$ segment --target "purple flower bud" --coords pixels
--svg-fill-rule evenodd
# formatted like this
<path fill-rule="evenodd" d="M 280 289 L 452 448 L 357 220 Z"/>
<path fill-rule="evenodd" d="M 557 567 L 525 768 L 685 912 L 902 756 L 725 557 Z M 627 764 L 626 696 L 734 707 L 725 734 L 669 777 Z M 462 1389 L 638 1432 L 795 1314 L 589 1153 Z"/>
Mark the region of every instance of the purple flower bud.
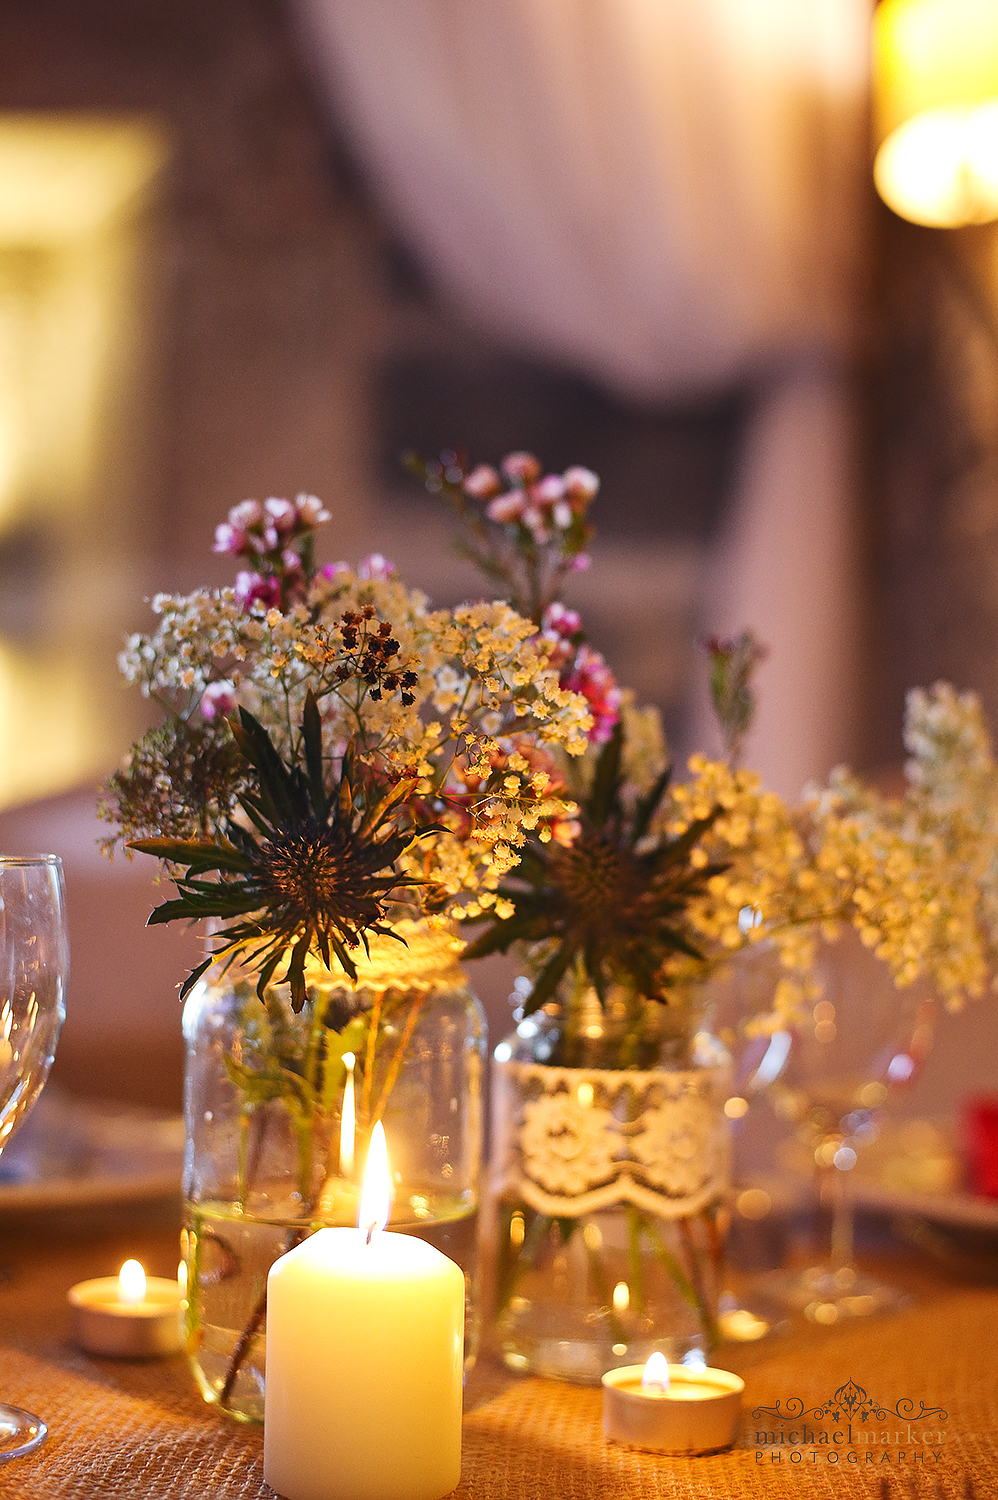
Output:
<path fill-rule="evenodd" d="M 556 601 L 549 605 L 543 616 L 542 625 L 543 630 L 562 638 L 568 639 L 577 633 L 581 628 L 582 623 L 580 615 L 575 611 L 567 608 L 561 603 Z"/>
<path fill-rule="evenodd" d="M 261 604 L 268 608 L 281 606 L 281 588 L 279 580 L 273 577 L 265 578 L 257 572 L 240 571 L 237 575 L 234 585 L 236 597 L 243 609 L 249 611 L 255 604 Z"/>
<path fill-rule="evenodd" d="M 501 479 L 495 468 L 489 465 L 480 464 L 463 479 L 463 488 L 466 493 L 475 498 L 482 500 L 489 499 L 498 494 L 501 489 Z"/>
<path fill-rule="evenodd" d="M 226 717 L 235 711 L 236 703 L 234 684 L 226 679 L 207 686 L 202 696 L 200 707 L 202 717 L 209 723 L 219 716 Z"/>

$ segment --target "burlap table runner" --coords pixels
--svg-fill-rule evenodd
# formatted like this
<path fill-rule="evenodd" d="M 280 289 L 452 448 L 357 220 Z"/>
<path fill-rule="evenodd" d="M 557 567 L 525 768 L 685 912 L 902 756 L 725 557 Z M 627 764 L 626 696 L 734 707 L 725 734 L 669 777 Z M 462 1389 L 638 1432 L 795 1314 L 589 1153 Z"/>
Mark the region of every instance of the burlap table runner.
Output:
<path fill-rule="evenodd" d="M 693 1495 L 709 1500 L 794 1496 L 880 1495 L 886 1477 L 890 1495 L 965 1498 L 968 1479 L 978 1500 L 998 1497 L 998 1291 L 937 1283 L 924 1288 L 918 1305 L 898 1315 L 726 1351 L 718 1361 L 745 1374 L 747 1384 L 743 1433 L 738 1448 L 720 1455 L 679 1460 L 606 1445 L 600 1430 L 601 1392 L 515 1377 L 485 1360 L 468 1387 L 461 1500 L 644 1500 Z M 114 1271 L 122 1258 L 136 1253 L 153 1273 L 170 1274 L 176 1262 L 173 1233 L 130 1229 L 76 1242 L 0 1233 L 0 1257 L 16 1269 L 0 1290 L 0 1396 L 44 1415 L 51 1438 L 34 1456 L 0 1467 L 0 1496 L 20 1500 L 274 1500 L 262 1478 L 262 1434 L 217 1417 L 195 1394 L 183 1358 L 143 1363 L 91 1359 L 71 1346 L 65 1292 L 76 1279 Z M 783 1411 L 796 1397 L 807 1410 L 820 1407 L 851 1382 L 880 1406 L 893 1409 L 907 1400 L 947 1414 L 907 1426 L 894 1412 L 885 1423 L 868 1414 L 865 1439 L 833 1445 L 779 1441 L 778 1419 L 751 1417 L 757 1406 Z M 810 1418 L 812 1438 L 825 1428 Z"/>

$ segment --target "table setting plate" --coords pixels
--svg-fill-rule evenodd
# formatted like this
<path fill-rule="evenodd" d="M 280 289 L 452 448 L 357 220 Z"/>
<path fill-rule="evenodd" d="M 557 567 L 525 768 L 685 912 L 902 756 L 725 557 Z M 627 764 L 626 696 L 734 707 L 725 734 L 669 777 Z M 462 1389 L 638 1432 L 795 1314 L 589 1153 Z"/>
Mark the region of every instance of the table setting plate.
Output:
<path fill-rule="evenodd" d="M 182 1116 L 126 1103 L 79 1098 L 47 1088 L 12 1144 L 0 1156 L 0 1214 L 156 1200 L 180 1195 L 184 1150 L 184 1125 Z"/>

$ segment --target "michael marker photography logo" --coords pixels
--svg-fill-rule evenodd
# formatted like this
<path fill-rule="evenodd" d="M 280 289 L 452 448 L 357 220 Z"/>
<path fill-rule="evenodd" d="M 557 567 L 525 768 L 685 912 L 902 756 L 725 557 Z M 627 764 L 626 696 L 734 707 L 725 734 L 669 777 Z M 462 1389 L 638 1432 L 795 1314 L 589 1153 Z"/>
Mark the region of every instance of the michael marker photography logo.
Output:
<path fill-rule="evenodd" d="M 754 1446 L 756 1464 L 814 1464 L 818 1463 L 899 1468 L 934 1468 L 944 1455 L 946 1411 L 939 1407 L 926 1407 L 923 1402 L 904 1397 L 892 1405 L 872 1398 L 862 1386 L 850 1379 L 822 1404 L 809 1407 L 797 1396 L 771 1407 L 759 1406 L 751 1413 L 752 1424 L 746 1436 L 750 1446 Z"/>

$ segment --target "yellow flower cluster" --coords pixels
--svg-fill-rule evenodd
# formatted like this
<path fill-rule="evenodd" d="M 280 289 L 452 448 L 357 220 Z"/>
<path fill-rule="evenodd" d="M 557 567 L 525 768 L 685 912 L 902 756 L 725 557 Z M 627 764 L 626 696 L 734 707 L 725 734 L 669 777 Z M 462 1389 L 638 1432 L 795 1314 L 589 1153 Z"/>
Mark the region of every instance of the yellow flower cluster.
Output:
<path fill-rule="evenodd" d="M 900 987 L 926 976 L 953 1009 L 980 992 L 998 965 L 998 772 L 977 699 L 942 684 L 909 694 L 905 739 L 910 756 L 903 795 L 887 797 L 840 768 L 823 788 L 808 789 L 803 806 L 792 811 L 751 773 L 697 757 L 690 761 L 691 780 L 674 788 L 663 814 L 667 833 L 676 835 L 717 806 L 721 811 L 695 853 L 698 860 L 727 867 L 709 881 L 707 894 L 691 903 L 688 916 L 705 961 L 677 958 L 670 977 L 678 986 L 700 979 L 746 945 L 767 941 L 776 947 L 784 971 L 769 1016 L 755 1019 L 764 1028 L 786 1023 L 815 992 L 812 971 L 816 937 L 833 936 L 848 923 L 887 966 Z"/>
<path fill-rule="evenodd" d="M 312 581 L 307 598 L 289 609 L 246 610 L 232 589 L 157 596 L 152 605 L 160 624 L 154 635 L 131 637 L 119 662 L 126 677 L 182 718 L 212 717 L 244 705 L 261 721 L 282 753 L 294 751 L 306 695 L 310 690 L 318 701 L 326 741 L 340 755 L 351 738 L 370 767 L 393 778 L 416 778 L 414 795 L 444 832 L 416 844 L 405 860 L 405 872 L 427 880 L 443 904 L 473 892 L 479 904 L 494 905 L 497 882 L 516 863 L 527 832 L 570 824 L 575 804 L 551 789 L 549 775 L 524 753 L 539 744 L 575 757 L 584 750 L 592 718 L 585 698 L 560 687 L 557 670 L 549 665 L 550 645 L 532 624 L 501 601 L 432 612 L 423 593 L 407 589 L 396 575 L 367 578 L 341 567 Z"/>

